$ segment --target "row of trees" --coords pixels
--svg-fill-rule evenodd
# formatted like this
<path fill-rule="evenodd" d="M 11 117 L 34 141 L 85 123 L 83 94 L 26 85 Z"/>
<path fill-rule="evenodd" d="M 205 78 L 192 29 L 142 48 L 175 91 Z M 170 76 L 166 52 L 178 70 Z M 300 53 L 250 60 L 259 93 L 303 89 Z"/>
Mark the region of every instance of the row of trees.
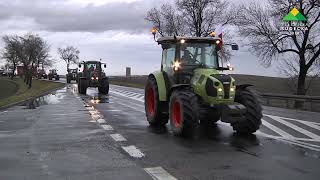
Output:
<path fill-rule="evenodd" d="M 53 62 L 49 54 L 50 47 L 45 40 L 43 40 L 40 36 L 32 34 L 27 34 L 23 36 L 13 35 L 9 36 L 7 35 L 2 38 L 4 42 L 5 46 L 2 54 L 2 58 L 5 59 L 12 69 L 12 79 L 17 66 L 17 65 L 22 64 L 25 75 L 24 80 L 30 89 L 32 85 L 32 70 L 40 66 L 44 67 L 47 66 L 51 66 Z"/>
<path fill-rule="evenodd" d="M 225 26 L 232 26 L 237 29 L 239 35 L 243 40 L 251 52 L 258 57 L 262 64 L 269 68 L 273 61 L 281 60 L 280 64 L 281 72 L 290 77 L 296 80 L 296 94 L 301 95 L 305 95 L 310 85 L 306 81 L 312 77 L 318 77 L 320 70 L 320 22 L 320 0 L 304 0 L 291 2 L 287 0 L 268 0 L 268 3 L 254 3 L 239 5 L 236 8 L 225 0 L 175 0 L 174 4 L 164 4 L 159 8 L 154 8 L 148 11 L 145 19 L 150 22 L 158 31 L 160 36 L 181 36 L 185 35 L 190 36 L 208 36 L 210 32 L 214 31 L 218 24 Z M 308 28 L 306 30 L 281 31 L 280 28 L 284 23 L 282 18 L 288 14 L 295 5 L 308 20 L 301 23 Z M 224 41 L 232 41 L 231 35 L 226 39 L 224 35 Z M 288 25 L 293 28 L 293 22 L 288 22 Z"/>
<path fill-rule="evenodd" d="M 32 85 L 32 78 L 34 69 L 40 68 L 44 69 L 52 66 L 55 61 L 56 60 L 52 59 L 49 53 L 50 51 L 50 47 L 46 41 L 38 35 L 32 34 L 27 34 L 22 36 L 14 35 L 7 35 L 2 38 L 5 46 L 1 54 L 1 58 L 6 60 L 6 66 L 12 69 L 11 78 L 13 78 L 18 65 L 23 65 L 24 79 L 25 82 L 31 89 Z M 68 46 L 64 48 L 58 48 L 58 53 L 61 59 L 65 61 L 67 65 L 67 71 L 69 71 L 70 64 L 78 62 L 79 56 L 80 51 L 76 48 L 72 46 Z"/>

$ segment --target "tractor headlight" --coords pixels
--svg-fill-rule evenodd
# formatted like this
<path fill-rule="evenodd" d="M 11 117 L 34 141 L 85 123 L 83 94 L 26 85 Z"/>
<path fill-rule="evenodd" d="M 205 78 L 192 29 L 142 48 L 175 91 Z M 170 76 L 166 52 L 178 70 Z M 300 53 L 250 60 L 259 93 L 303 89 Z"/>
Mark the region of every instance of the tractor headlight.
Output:
<path fill-rule="evenodd" d="M 94 80 L 94 77 L 91 77 L 91 80 Z"/>
<path fill-rule="evenodd" d="M 180 67 L 180 63 L 181 62 L 175 61 L 173 65 L 174 70 L 177 71 Z"/>
<path fill-rule="evenodd" d="M 218 88 L 218 92 L 222 92 L 224 90 L 222 88 Z"/>
<path fill-rule="evenodd" d="M 235 88 L 230 88 L 230 92 L 234 92 L 235 90 Z"/>

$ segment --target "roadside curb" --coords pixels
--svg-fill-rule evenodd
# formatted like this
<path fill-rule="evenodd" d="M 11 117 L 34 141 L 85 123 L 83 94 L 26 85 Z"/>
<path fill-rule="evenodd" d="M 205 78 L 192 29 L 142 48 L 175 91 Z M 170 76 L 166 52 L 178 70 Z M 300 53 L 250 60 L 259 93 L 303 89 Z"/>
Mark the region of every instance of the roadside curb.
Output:
<path fill-rule="evenodd" d="M 49 94 L 53 92 L 63 88 L 66 87 L 66 83 L 56 82 L 57 83 L 64 84 L 63 86 L 49 90 L 40 94 L 40 95 L 27 98 L 27 99 L 17 102 L 7 105 L 0 107 L 0 110 L 4 110 L 14 106 L 21 105 L 33 99 L 41 97 Z"/>

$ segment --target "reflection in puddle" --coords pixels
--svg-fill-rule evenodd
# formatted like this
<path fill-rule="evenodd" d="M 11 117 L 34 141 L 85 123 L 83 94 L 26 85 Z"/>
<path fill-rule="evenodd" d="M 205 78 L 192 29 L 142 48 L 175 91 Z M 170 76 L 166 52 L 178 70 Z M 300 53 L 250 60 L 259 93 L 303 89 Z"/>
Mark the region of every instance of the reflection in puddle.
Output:
<path fill-rule="evenodd" d="M 60 100 L 64 98 L 65 96 L 65 94 L 61 92 L 65 92 L 66 90 L 66 88 L 61 89 L 63 90 L 59 90 L 54 93 L 44 96 L 37 98 L 30 99 L 29 101 L 25 103 L 26 108 L 29 109 L 36 109 L 36 107 L 38 107 L 42 105 L 57 104 L 61 101 Z"/>
<path fill-rule="evenodd" d="M 90 103 L 95 104 L 106 103 L 110 103 L 109 97 L 108 95 L 104 95 L 98 94 L 98 96 L 95 96 L 91 97 L 90 102 Z"/>

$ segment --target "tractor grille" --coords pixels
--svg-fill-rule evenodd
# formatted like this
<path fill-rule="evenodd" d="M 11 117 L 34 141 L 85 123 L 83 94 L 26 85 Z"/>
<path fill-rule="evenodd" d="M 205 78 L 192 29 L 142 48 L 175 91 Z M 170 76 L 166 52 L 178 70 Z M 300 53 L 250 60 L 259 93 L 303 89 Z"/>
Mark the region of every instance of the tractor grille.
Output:
<path fill-rule="evenodd" d="M 229 99 L 230 97 L 230 90 L 231 80 L 231 76 L 224 74 L 213 74 L 215 75 L 210 75 L 213 77 L 217 79 L 223 84 L 224 90 L 224 99 Z"/>
<path fill-rule="evenodd" d="M 214 86 L 214 84 L 212 80 L 208 78 L 208 79 L 205 86 L 206 92 L 208 96 L 215 97 L 217 96 L 217 90 Z"/>

